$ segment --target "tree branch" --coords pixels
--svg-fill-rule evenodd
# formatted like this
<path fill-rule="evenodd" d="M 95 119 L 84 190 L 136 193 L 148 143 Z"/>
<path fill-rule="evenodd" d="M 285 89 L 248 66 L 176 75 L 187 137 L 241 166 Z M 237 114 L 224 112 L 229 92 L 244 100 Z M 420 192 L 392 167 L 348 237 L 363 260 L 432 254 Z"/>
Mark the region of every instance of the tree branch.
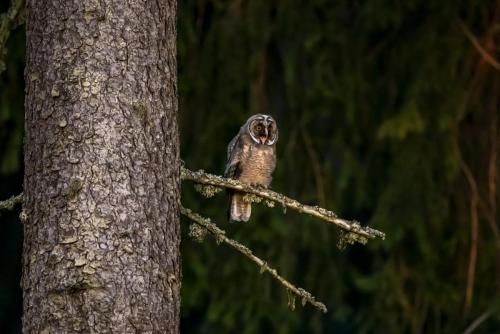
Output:
<path fill-rule="evenodd" d="M 241 253 L 257 264 L 261 269 L 261 273 L 267 271 L 277 280 L 291 292 L 302 300 L 302 304 L 309 303 L 325 313 L 327 312 L 327 308 L 323 303 L 316 301 L 314 296 L 310 293 L 302 288 L 298 288 L 278 274 L 276 269 L 269 267 L 267 263 L 258 257 L 254 255 L 250 249 L 234 240 L 227 237 L 224 231 L 211 222 L 210 219 L 203 217 L 196 213 L 194 213 L 189 209 L 180 206 L 180 212 L 200 226 L 204 228 L 214 236 L 218 243 L 223 242 L 227 244 Z M 23 193 L 22 193 L 0 202 L 0 210 L 12 210 L 16 204 L 22 203 L 23 197 Z M 203 237 L 199 231 L 190 232 L 190 234 L 197 238 Z M 288 302 L 293 309 L 295 306 L 295 298 Z"/>
<path fill-rule="evenodd" d="M 365 244 L 368 239 L 373 239 L 377 237 L 384 239 L 386 235 L 382 232 L 367 226 L 362 227 L 357 221 L 350 221 L 343 219 L 337 217 L 335 213 L 320 207 L 307 205 L 301 203 L 293 199 L 276 192 L 266 189 L 253 187 L 247 184 L 231 179 L 225 178 L 200 171 L 194 172 L 186 168 L 182 167 L 181 172 L 181 179 L 203 185 L 208 187 L 202 191 L 208 196 L 210 196 L 219 191 L 221 187 L 233 189 L 257 196 L 259 198 L 248 198 L 252 201 L 259 201 L 261 197 L 266 200 L 280 203 L 284 207 L 288 207 L 299 212 L 310 215 L 335 225 L 343 230 L 344 234 L 342 242 L 349 243 L 359 242 Z M 0 203 L 0 210 L 8 209 L 12 209 L 9 201 L 14 200 L 20 202 L 22 199 L 22 194 L 20 194 Z"/>
<path fill-rule="evenodd" d="M 181 176 L 182 180 L 191 181 L 195 183 L 215 187 L 221 187 L 233 189 L 255 195 L 264 199 L 280 203 L 284 207 L 288 207 L 301 213 L 307 214 L 333 224 L 347 232 L 345 238 L 347 243 L 359 242 L 365 244 L 368 239 L 373 239 L 377 237 L 384 239 L 385 235 L 384 233 L 366 226 L 362 227 L 357 221 L 349 221 L 337 217 L 335 213 L 320 207 L 307 205 L 301 203 L 293 199 L 276 192 L 266 189 L 253 187 L 247 184 L 234 180 L 206 173 L 202 170 L 194 172 L 181 166 Z M 209 194 L 217 193 L 217 189 L 209 189 Z"/>
<path fill-rule="evenodd" d="M 12 210 L 16 204 L 22 203 L 23 197 L 23 193 L 21 193 L 8 199 L 3 201 L 0 201 L 0 210 Z"/>
<path fill-rule="evenodd" d="M 473 333 L 476 328 L 478 327 L 493 314 L 492 310 L 488 310 L 483 313 L 476 319 L 464 330 L 463 334 L 469 334 Z"/>
<path fill-rule="evenodd" d="M 6 49 L 5 45 L 10 35 L 11 31 L 24 22 L 25 18 L 24 7 L 24 0 L 12 0 L 11 5 L 9 9 L 6 13 L 0 15 L 0 74 L 6 69 L 4 58 L 5 59 L 6 54 Z"/>
<path fill-rule="evenodd" d="M 194 172 L 182 166 L 181 175 L 182 180 L 191 181 L 198 184 L 213 186 L 207 190 L 212 194 L 218 191 L 218 188 L 222 187 L 237 190 L 258 196 L 267 200 L 277 202 L 284 206 L 295 210 L 301 213 L 305 213 L 333 224 L 350 234 L 358 236 L 351 241 L 357 241 L 365 244 L 368 239 L 373 239 L 377 237 L 384 239 L 386 235 L 382 232 L 367 226 L 363 227 L 356 221 L 349 221 L 337 217 L 335 213 L 320 207 L 307 205 L 301 203 L 293 199 L 276 192 L 266 189 L 256 188 L 236 180 L 225 178 L 200 171 Z M 0 210 L 12 209 L 14 203 L 20 203 L 22 200 L 22 193 L 4 201 L 0 201 Z M 257 201 L 255 198 L 250 200 Z"/>
<path fill-rule="evenodd" d="M 210 219 L 202 217 L 198 214 L 193 212 L 189 209 L 180 206 L 180 212 L 185 216 L 204 228 L 213 235 L 218 243 L 222 242 L 227 244 L 234 249 L 244 255 L 259 266 L 262 273 L 266 271 L 268 272 L 285 287 L 289 291 L 301 299 L 303 305 L 309 303 L 323 312 L 326 313 L 327 309 L 323 303 L 316 301 L 314 296 L 306 290 L 295 286 L 279 275 L 276 269 L 270 267 L 265 261 L 254 255 L 250 249 L 236 241 L 226 236 L 225 231 L 221 229 L 210 221 Z M 293 309 L 295 304 L 294 299 L 289 304 Z"/>
<path fill-rule="evenodd" d="M 491 55 L 489 53 L 481 44 L 478 40 L 466 25 L 461 19 L 458 19 L 458 25 L 474 47 L 486 62 L 488 63 L 494 68 L 499 71 L 500 71 L 500 63 Z"/>
<path fill-rule="evenodd" d="M 232 179 L 227 179 L 200 171 L 194 172 L 182 167 L 181 172 L 181 179 L 194 182 L 198 185 L 203 185 L 202 192 L 206 195 L 210 196 L 219 191 L 222 187 L 229 188 L 247 193 L 257 197 L 248 199 L 254 201 L 259 201 L 262 197 L 266 200 L 280 203 L 284 207 L 288 207 L 302 213 L 308 214 L 340 227 L 346 235 L 341 241 L 349 243 L 357 242 L 366 243 L 368 239 L 372 239 L 377 237 L 384 238 L 385 234 L 377 230 L 366 227 L 361 227 L 359 223 L 355 221 L 350 221 L 338 218 L 334 213 L 325 209 L 315 206 L 304 205 L 295 200 L 270 190 L 260 188 L 256 188 Z M 250 259 L 260 267 L 262 272 L 267 271 L 286 288 L 289 292 L 293 294 L 289 300 L 289 304 L 293 309 L 295 306 L 295 296 L 301 298 L 302 304 L 309 303 L 325 313 L 327 312 L 327 308 L 323 303 L 316 301 L 314 296 L 306 290 L 295 286 L 279 275 L 276 269 L 269 267 L 265 261 L 254 255 L 250 249 L 234 240 L 227 237 L 223 231 L 209 220 L 181 206 L 180 212 L 210 233 L 215 237 L 218 243 L 223 242 L 227 244 Z M 11 210 L 17 202 L 21 204 L 23 193 L 0 202 L 0 210 Z M 203 231 L 190 231 L 191 235 L 197 238 L 203 238 Z"/>

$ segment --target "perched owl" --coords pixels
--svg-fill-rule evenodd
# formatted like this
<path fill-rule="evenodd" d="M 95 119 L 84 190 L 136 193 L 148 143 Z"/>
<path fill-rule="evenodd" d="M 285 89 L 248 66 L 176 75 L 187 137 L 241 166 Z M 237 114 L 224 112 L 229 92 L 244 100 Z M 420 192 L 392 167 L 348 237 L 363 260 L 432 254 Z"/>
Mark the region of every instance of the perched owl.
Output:
<path fill-rule="evenodd" d="M 276 121 L 269 115 L 257 114 L 250 117 L 240 129 L 239 133 L 232 139 L 227 148 L 227 162 L 224 176 L 228 178 L 233 178 L 254 186 L 268 187 L 272 179 L 271 175 L 275 168 L 276 162 L 276 143 L 278 139 L 278 131 Z M 243 201 L 244 194 L 236 191 L 230 191 L 229 217 L 230 221 L 248 221 L 251 214 L 251 203 Z"/>

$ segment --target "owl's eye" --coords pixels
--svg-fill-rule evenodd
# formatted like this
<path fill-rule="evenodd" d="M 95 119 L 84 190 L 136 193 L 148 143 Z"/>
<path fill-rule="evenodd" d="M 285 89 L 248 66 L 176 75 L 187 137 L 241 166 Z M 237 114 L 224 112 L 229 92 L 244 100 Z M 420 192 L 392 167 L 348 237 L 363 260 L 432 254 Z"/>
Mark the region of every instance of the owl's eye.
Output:
<path fill-rule="evenodd" d="M 256 131 L 261 131 L 262 130 L 262 126 L 260 125 L 258 125 L 255 127 Z"/>

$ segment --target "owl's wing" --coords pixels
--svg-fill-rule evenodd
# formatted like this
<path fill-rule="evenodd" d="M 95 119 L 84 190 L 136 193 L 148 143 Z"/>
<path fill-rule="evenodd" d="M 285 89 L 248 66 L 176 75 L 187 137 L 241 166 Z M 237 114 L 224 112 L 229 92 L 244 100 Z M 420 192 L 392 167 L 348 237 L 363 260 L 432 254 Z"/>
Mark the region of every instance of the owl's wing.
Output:
<path fill-rule="evenodd" d="M 239 166 L 241 159 L 241 154 L 240 137 L 239 133 L 229 142 L 227 149 L 227 161 L 224 176 L 228 178 L 236 178 L 239 173 Z"/>

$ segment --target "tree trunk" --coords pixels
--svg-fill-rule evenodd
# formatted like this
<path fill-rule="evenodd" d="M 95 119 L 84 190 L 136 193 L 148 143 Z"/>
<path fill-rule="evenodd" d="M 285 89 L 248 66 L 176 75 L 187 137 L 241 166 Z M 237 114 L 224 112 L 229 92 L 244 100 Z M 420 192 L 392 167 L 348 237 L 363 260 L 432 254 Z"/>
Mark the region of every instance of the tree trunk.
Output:
<path fill-rule="evenodd" d="M 177 124 L 176 55 L 176 1 L 43 0 L 27 0 L 27 39 L 25 149 L 24 209 L 25 229 L 23 277 L 24 305 L 23 330 L 27 333 L 136 333 L 177 333 L 179 328 L 180 291 L 179 222 L 179 144 Z"/>

